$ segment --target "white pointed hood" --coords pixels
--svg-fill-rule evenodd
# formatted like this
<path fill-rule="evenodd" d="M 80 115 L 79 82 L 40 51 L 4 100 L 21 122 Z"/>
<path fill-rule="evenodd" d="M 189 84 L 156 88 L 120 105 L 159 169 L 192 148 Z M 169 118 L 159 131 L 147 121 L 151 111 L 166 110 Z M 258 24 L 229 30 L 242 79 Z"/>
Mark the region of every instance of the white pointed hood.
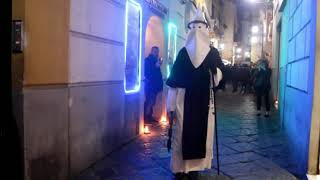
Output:
<path fill-rule="evenodd" d="M 210 50 L 210 44 L 208 26 L 206 22 L 202 12 L 198 10 L 193 20 L 188 24 L 188 28 L 190 29 L 188 33 L 186 42 L 185 47 L 187 51 L 191 61 L 194 66 L 194 67 L 198 68 L 202 63 L 209 52 Z"/>

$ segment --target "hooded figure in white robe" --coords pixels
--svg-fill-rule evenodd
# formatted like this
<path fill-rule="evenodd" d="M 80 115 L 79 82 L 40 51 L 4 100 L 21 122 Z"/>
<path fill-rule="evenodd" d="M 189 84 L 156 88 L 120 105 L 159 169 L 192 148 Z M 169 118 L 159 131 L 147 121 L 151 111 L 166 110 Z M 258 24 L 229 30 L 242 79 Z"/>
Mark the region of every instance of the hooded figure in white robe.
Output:
<path fill-rule="evenodd" d="M 222 78 L 222 72 L 223 64 L 219 54 L 218 50 L 210 46 L 208 26 L 201 11 L 197 11 L 196 16 L 188 25 L 189 31 L 185 46 L 179 52 L 168 79 L 166 83 L 169 87 L 167 103 L 167 112 L 175 112 L 176 120 L 173 125 L 172 147 L 171 168 L 173 173 L 178 174 L 201 171 L 207 169 L 211 169 L 213 156 L 214 129 L 215 125 L 214 120 L 215 116 L 214 107 L 214 87 L 218 86 L 219 82 Z"/>

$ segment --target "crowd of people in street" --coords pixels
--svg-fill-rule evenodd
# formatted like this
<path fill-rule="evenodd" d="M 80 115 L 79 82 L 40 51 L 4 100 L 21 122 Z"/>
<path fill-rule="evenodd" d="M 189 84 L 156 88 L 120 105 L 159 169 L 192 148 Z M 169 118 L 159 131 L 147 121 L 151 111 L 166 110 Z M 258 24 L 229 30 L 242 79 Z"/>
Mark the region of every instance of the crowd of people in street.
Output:
<path fill-rule="evenodd" d="M 250 65 L 245 64 L 241 65 L 242 64 L 236 64 L 232 66 L 230 65 L 225 66 L 223 70 L 223 75 L 224 75 L 222 80 L 217 88 L 221 90 L 226 91 L 226 84 L 232 84 L 232 92 L 242 94 L 242 95 L 247 94 L 256 94 L 257 110 L 257 116 L 260 116 L 261 114 L 262 99 L 264 99 L 266 112 L 265 113 L 265 117 L 269 117 L 270 105 L 270 100 L 269 93 L 271 89 L 271 84 L 270 80 L 271 76 L 271 69 L 269 66 L 269 62 L 266 58 L 262 58 L 254 64 Z"/>
<path fill-rule="evenodd" d="M 235 93 L 237 92 L 241 94 L 245 94 L 254 93 L 255 91 L 254 84 L 257 77 L 257 72 L 262 68 L 260 67 L 265 67 L 269 69 L 268 60 L 266 59 L 260 59 L 259 61 L 254 64 L 250 65 L 245 64 L 225 65 L 223 74 L 224 76 L 222 81 L 217 88 L 225 91 L 226 89 L 226 84 L 232 84 L 232 92 Z"/>

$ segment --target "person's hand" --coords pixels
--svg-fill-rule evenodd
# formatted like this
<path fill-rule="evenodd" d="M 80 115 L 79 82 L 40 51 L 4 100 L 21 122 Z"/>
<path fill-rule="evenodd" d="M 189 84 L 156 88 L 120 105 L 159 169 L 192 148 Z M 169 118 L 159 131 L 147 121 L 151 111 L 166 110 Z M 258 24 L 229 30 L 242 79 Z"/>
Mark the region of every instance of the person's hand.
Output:
<path fill-rule="evenodd" d="M 162 65 L 162 58 L 159 58 L 157 62 L 156 61 L 156 66 L 159 67 Z"/>
<path fill-rule="evenodd" d="M 161 66 L 161 62 L 158 60 L 156 63 L 156 67 L 160 67 Z"/>

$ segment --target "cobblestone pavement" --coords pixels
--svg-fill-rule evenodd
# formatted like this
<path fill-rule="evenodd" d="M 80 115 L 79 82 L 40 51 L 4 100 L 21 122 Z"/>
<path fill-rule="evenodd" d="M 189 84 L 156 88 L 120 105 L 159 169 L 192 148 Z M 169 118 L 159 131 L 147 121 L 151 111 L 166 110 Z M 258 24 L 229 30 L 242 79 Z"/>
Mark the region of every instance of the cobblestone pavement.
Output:
<path fill-rule="evenodd" d="M 281 132 L 281 128 L 277 113 L 272 113 L 270 118 L 256 117 L 255 106 L 252 95 L 242 95 L 225 92 L 219 92 L 217 96 L 218 126 L 220 168 L 223 176 L 217 176 L 216 163 L 215 157 L 213 168 L 202 173 L 200 179 L 235 179 L 240 180 L 273 179 L 286 180 L 297 179 L 289 172 L 292 165 L 288 157 L 289 149 L 284 133 Z M 170 166 L 170 154 L 167 153 L 166 146 L 166 127 L 161 125 L 153 124 L 151 128 L 152 133 L 148 135 L 142 135 L 108 156 L 81 174 L 76 180 L 125 180 L 168 180 L 173 178 L 169 168 Z"/>

